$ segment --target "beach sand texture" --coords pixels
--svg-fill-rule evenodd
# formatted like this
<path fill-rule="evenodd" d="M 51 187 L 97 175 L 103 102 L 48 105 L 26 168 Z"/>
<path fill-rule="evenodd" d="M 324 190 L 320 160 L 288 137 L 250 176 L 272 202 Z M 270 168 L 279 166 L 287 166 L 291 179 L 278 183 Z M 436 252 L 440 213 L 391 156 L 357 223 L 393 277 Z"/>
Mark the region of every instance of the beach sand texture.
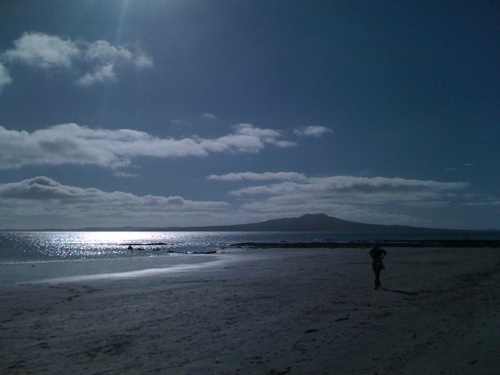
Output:
<path fill-rule="evenodd" d="M 0 372 L 4 374 L 107 373 L 218 374 L 494 374 L 498 371 L 500 319 L 499 285 L 500 253 L 498 249 L 389 249 L 381 279 L 382 290 L 374 290 L 370 260 L 366 249 L 255 249 L 220 255 L 224 261 L 207 263 L 204 267 L 160 274 L 148 277 L 2 286 L 0 298 Z"/>

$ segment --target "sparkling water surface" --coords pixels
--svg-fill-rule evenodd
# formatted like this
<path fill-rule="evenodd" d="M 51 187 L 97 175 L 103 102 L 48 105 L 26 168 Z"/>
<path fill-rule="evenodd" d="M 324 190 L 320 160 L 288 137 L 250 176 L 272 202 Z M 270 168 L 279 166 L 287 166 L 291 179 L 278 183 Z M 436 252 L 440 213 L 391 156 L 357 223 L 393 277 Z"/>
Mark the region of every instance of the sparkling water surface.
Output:
<path fill-rule="evenodd" d="M 216 251 L 227 244 L 227 237 L 214 232 L 209 233 L 199 232 L 2 232 L 0 236 L 0 262 L 15 262 L 84 259 L 105 259 L 119 257 L 141 257 L 145 256 L 181 253 Z"/>
<path fill-rule="evenodd" d="M 21 282 L 44 281 L 56 279 L 61 280 L 85 280 L 92 278 L 134 277 L 153 274 L 165 270 L 205 263 L 218 259 L 216 253 L 224 249 L 233 239 L 237 241 L 245 239 L 245 235 L 235 235 L 225 236 L 220 233 L 188 232 L 35 232 L 0 232 L 0 281 L 2 285 Z"/>
<path fill-rule="evenodd" d="M 107 259 L 119 257 L 136 257 L 215 252 L 219 251 L 234 243 L 245 242 L 308 242 L 321 241 L 331 238 L 328 234 L 314 233 L 270 232 L 141 232 L 137 231 L 125 232 L 27 232 L 0 232 L 0 263 L 89 259 Z"/>
<path fill-rule="evenodd" d="M 278 243 L 285 242 L 296 243 L 395 240 L 450 239 L 499 239 L 499 232 L 471 232 L 466 236 L 462 233 L 455 235 L 449 233 L 411 234 L 384 234 L 300 232 L 64 232 L 15 231 L 11 232 L 0 232 L 0 286 L 14 283 L 33 282 L 52 280 L 86 280 L 93 278 L 137 277 L 143 275 L 151 275 L 185 267 L 190 267 L 220 259 L 222 253 L 244 251 L 227 248 L 232 244 L 244 242 L 267 242 Z"/>
<path fill-rule="evenodd" d="M 137 231 L 121 232 L 34 232 L 0 232 L 0 264 L 26 262 L 86 259 L 106 259 L 120 257 L 139 257 L 196 253 L 217 252 L 235 243 L 246 242 L 317 242 L 332 241 L 337 242 L 360 241 L 395 240 L 448 239 L 492 239 L 500 237 L 498 232 L 475 232 L 454 234 L 450 233 L 406 234 L 402 233 L 396 234 L 351 233 L 305 232 L 141 232 Z"/>

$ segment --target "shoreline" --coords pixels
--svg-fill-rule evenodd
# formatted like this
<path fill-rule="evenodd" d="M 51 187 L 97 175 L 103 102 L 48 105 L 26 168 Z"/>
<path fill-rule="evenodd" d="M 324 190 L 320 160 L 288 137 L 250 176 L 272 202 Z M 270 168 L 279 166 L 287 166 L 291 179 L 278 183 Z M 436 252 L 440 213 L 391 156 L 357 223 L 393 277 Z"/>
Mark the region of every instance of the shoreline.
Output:
<path fill-rule="evenodd" d="M 82 280 L 118 278 L 131 278 L 154 273 L 172 272 L 177 269 L 199 267 L 212 262 L 219 262 L 227 258 L 224 253 L 218 254 L 208 254 L 171 254 L 136 257 L 121 257 L 98 259 L 61 259 L 4 263 L 0 263 L 0 285 L 31 283 L 55 282 L 59 281 Z"/>
<path fill-rule="evenodd" d="M 236 251 L 228 256 L 227 262 L 211 262 L 205 267 L 147 277 L 2 286 L 0 296 L 1 349 L 0 370 L 7 374 L 74 372 L 81 373 L 101 373 L 250 374 L 354 374 L 399 373 L 494 374 L 497 368 L 499 319 L 500 249 L 483 248 L 412 249 L 390 249 L 385 261 L 381 290 L 373 291 L 373 275 L 366 249 L 279 249 Z"/>
<path fill-rule="evenodd" d="M 388 240 L 366 241 L 353 241 L 343 242 L 341 241 L 303 242 L 244 242 L 231 244 L 230 247 L 237 248 L 263 249 L 284 248 L 327 248 L 331 249 L 348 248 L 372 248 L 374 241 L 382 247 L 398 248 L 402 247 L 413 248 L 500 248 L 500 240 L 472 240 L 468 239 L 454 240 L 444 239 L 446 240 Z"/>

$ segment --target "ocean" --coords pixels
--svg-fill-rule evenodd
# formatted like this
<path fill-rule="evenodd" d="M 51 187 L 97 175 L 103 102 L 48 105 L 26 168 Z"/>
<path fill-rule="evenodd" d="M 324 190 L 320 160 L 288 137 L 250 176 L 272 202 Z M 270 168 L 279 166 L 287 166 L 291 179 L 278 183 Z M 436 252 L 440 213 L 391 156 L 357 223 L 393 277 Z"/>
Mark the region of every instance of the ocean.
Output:
<path fill-rule="evenodd" d="M 143 232 L 139 231 L 123 232 L 74 232 L 6 231 L 0 233 L 0 285 L 7 283 L 49 280 L 76 277 L 91 277 L 116 275 L 129 276 L 148 273 L 152 270 L 163 270 L 195 265 L 217 260 L 217 255 L 225 253 L 232 244 L 246 242 L 268 242 L 277 243 L 288 242 L 292 243 L 366 241 L 389 240 L 454 239 L 500 239 L 500 232 L 475 232 L 411 234 L 336 233 L 320 232 Z"/>

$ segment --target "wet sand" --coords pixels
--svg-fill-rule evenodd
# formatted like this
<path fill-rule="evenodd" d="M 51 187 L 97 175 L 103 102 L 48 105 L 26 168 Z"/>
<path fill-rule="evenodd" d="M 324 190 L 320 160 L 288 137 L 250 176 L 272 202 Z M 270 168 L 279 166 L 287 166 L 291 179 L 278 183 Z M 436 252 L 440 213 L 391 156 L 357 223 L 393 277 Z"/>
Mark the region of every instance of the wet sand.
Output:
<path fill-rule="evenodd" d="M 0 372 L 5 374 L 104 373 L 231 374 L 495 374 L 500 351 L 499 320 L 500 250 L 495 248 L 469 249 L 431 249 L 391 248 L 385 262 L 386 269 L 382 274 L 382 290 L 374 290 L 372 269 L 366 249 L 251 249 L 221 255 L 221 261 L 209 262 L 202 267 L 131 277 L 0 286 Z"/>

